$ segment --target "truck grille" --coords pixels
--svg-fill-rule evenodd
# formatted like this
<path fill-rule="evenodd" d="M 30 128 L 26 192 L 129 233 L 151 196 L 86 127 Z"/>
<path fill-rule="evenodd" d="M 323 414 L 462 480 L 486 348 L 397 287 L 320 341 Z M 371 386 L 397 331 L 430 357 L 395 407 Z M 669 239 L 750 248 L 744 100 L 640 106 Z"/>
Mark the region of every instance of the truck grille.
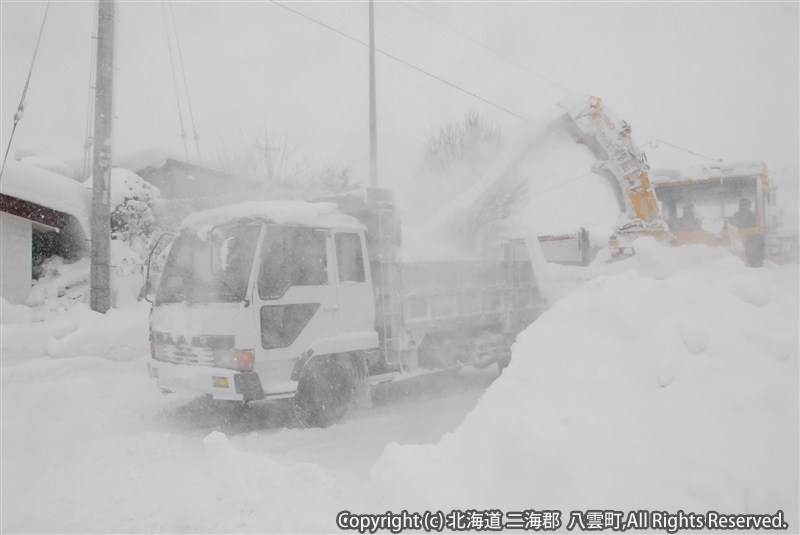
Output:
<path fill-rule="evenodd" d="M 161 360 L 179 364 L 187 364 L 213 366 L 215 362 L 213 349 L 207 348 L 200 348 L 187 345 L 159 345 Z"/>
<path fill-rule="evenodd" d="M 234 336 L 204 336 L 194 337 L 188 342 L 186 338 L 165 333 L 155 332 L 154 337 L 157 360 L 179 364 L 215 366 L 215 350 L 233 349 L 234 341 Z"/>

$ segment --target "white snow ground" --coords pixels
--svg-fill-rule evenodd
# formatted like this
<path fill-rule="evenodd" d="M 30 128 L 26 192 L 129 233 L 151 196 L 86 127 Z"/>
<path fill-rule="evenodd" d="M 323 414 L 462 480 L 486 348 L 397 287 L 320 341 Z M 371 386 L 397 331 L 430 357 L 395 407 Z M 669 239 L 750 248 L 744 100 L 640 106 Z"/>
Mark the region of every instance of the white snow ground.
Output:
<path fill-rule="evenodd" d="M 642 241 L 635 258 L 612 265 L 583 268 L 550 267 L 564 297 L 518 338 L 511 366 L 494 383 L 492 371 L 464 373 L 443 385 L 423 385 L 411 392 L 383 391 L 373 410 L 357 409 L 342 423 L 323 430 L 302 430 L 290 426 L 284 406 L 261 404 L 242 414 L 177 395 L 162 397 L 146 377 L 147 307 L 140 302 L 100 317 L 80 306 L 65 313 L 32 311 L 2 303 L 2 532 L 336 532 L 335 514 L 342 509 L 367 513 L 438 508 L 560 509 L 567 519 L 571 509 L 605 508 L 768 513 L 785 510 L 790 533 L 798 533 L 798 265 L 751 269 L 724 251 L 698 247 L 668 249 Z"/>

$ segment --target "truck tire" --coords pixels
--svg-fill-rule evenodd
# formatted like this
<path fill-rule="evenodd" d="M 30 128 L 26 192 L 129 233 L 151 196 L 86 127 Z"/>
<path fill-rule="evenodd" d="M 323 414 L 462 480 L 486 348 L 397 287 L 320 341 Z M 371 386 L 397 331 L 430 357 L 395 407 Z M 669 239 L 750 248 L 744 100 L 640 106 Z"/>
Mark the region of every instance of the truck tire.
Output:
<path fill-rule="evenodd" d="M 340 420 L 346 414 L 353 396 L 355 385 L 354 372 L 349 359 L 338 360 L 332 357 L 317 357 L 307 364 L 302 373 L 298 383 L 298 390 L 294 398 L 292 407 L 295 417 L 303 427 L 327 427 Z"/>
<path fill-rule="evenodd" d="M 762 267 L 765 257 L 766 250 L 765 243 L 765 239 L 763 235 L 757 234 L 756 235 L 752 235 L 747 238 L 745 244 L 745 252 L 747 263 L 750 267 Z"/>

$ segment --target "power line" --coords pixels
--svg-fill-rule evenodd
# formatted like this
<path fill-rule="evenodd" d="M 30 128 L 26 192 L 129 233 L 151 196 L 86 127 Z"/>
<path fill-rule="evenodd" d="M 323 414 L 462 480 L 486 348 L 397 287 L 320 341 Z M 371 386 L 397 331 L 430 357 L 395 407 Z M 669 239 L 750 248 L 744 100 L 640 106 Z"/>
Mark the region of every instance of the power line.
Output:
<path fill-rule="evenodd" d="M 29 70 L 17 111 L 14 116 L 14 120 L 12 130 L 8 142 L 0 172 L 0 180 L 4 171 L 14 134 L 16 130 L 18 123 L 22 119 L 24 111 L 25 99 L 28 89 L 37 55 L 50 6 L 51 1 L 48 1 L 43 18 Z"/>
<path fill-rule="evenodd" d="M 466 39 L 496 55 L 501 58 L 532 74 L 562 91 L 567 94 L 574 93 L 562 85 L 521 63 L 505 55 L 493 48 L 487 45 L 465 33 L 439 20 L 419 9 L 405 2 L 398 2 L 400 4 L 426 18 L 442 26 Z"/>
<path fill-rule="evenodd" d="M 584 178 L 590 176 L 593 172 L 587 172 L 560 183 L 553 186 L 536 192 L 529 195 L 531 197 L 540 195 L 556 189 L 560 188 Z"/>
<path fill-rule="evenodd" d="M 176 45 L 181 73 L 183 80 L 189 114 L 193 132 L 193 136 L 199 164 L 202 164 L 202 159 L 199 144 L 199 138 L 194 117 L 193 110 L 189 93 L 189 88 L 185 71 L 184 62 L 174 13 L 173 2 L 169 2 L 172 19 L 172 24 L 174 32 Z"/>
<path fill-rule="evenodd" d="M 659 142 L 674 148 L 705 159 L 718 163 L 724 160 L 720 158 L 713 158 L 702 154 L 679 146 L 666 141 L 655 136 L 639 128 L 644 134 L 652 138 L 653 140 L 641 146 L 643 147 L 649 145 L 655 142 Z"/>
<path fill-rule="evenodd" d="M 416 71 L 477 99 L 497 109 L 524 121 L 528 123 L 533 123 L 529 119 L 479 95 L 425 70 L 385 51 L 375 48 L 375 52 L 404 65 Z M 368 48 L 369 44 L 344 32 L 315 19 L 305 14 L 275 0 L 269 0 L 274 4 L 314 23 L 338 34 L 341 36 Z"/>
<path fill-rule="evenodd" d="M 551 79 L 521 63 L 509 57 L 460 30 L 443 22 L 406 2 L 397 2 L 400 4 L 426 18 L 457 34 L 503 59 L 532 74 L 568 94 L 574 94 L 574 92 Z M 674 148 L 705 159 L 716 162 L 721 162 L 722 159 L 713 158 L 666 141 L 650 134 L 639 128 L 642 132 L 657 141 Z"/>
<path fill-rule="evenodd" d="M 169 28 L 164 0 L 161 0 L 161 5 L 167 42 L 168 51 L 172 73 L 173 83 L 175 91 L 176 100 L 181 130 L 181 134 L 186 158 L 189 162 L 189 157 L 188 148 L 186 142 L 186 132 L 184 124 L 177 79 L 174 63 Z"/>
<path fill-rule="evenodd" d="M 528 123 L 533 123 L 530 120 L 508 109 L 425 70 L 380 49 L 374 48 L 380 54 L 475 98 Z M 443 23 L 403 2 L 398 2 L 405 6 L 438 23 L 456 33 L 524 69 L 567 93 L 572 93 L 568 89 L 561 85 L 487 46 L 464 33 L 450 26 Z M 326 24 L 275 0 L 270 0 L 272 3 L 363 46 L 369 47 L 369 44 L 338 29 Z M 642 130 L 641 131 L 655 140 L 682 151 L 713 161 L 721 161 L 690 150 L 668 142 L 654 136 Z M 590 175 L 592 173 L 585 173 L 558 185 L 532 194 L 539 195 L 564 186 Z"/>
<path fill-rule="evenodd" d="M 92 130 L 94 122 L 94 101 L 95 89 L 94 84 L 96 72 L 96 46 L 98 30 L 98 16 L 96 11 L 92 13 L 93 23 L 93 29 L 90 40 L 90 61 L 86 116 L 85 133 L 83 171 L 83 177 L 87 179 L 90 175 L 92 163 L 92 155 L 91 151 L 93 144 L 93 134 Z"/>

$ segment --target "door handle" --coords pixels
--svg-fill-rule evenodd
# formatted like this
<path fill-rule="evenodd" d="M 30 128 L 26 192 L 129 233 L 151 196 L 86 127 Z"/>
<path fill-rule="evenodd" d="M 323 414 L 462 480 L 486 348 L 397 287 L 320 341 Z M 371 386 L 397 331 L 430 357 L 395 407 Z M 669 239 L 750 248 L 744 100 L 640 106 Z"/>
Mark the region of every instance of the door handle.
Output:
<path fill-rule="evenodd" d="M 332 306 L 334 307 L 323 307 L 323 311 L 326 312 L 334 312 L 338 311 L 338 307 L 336 306 Z"/>

